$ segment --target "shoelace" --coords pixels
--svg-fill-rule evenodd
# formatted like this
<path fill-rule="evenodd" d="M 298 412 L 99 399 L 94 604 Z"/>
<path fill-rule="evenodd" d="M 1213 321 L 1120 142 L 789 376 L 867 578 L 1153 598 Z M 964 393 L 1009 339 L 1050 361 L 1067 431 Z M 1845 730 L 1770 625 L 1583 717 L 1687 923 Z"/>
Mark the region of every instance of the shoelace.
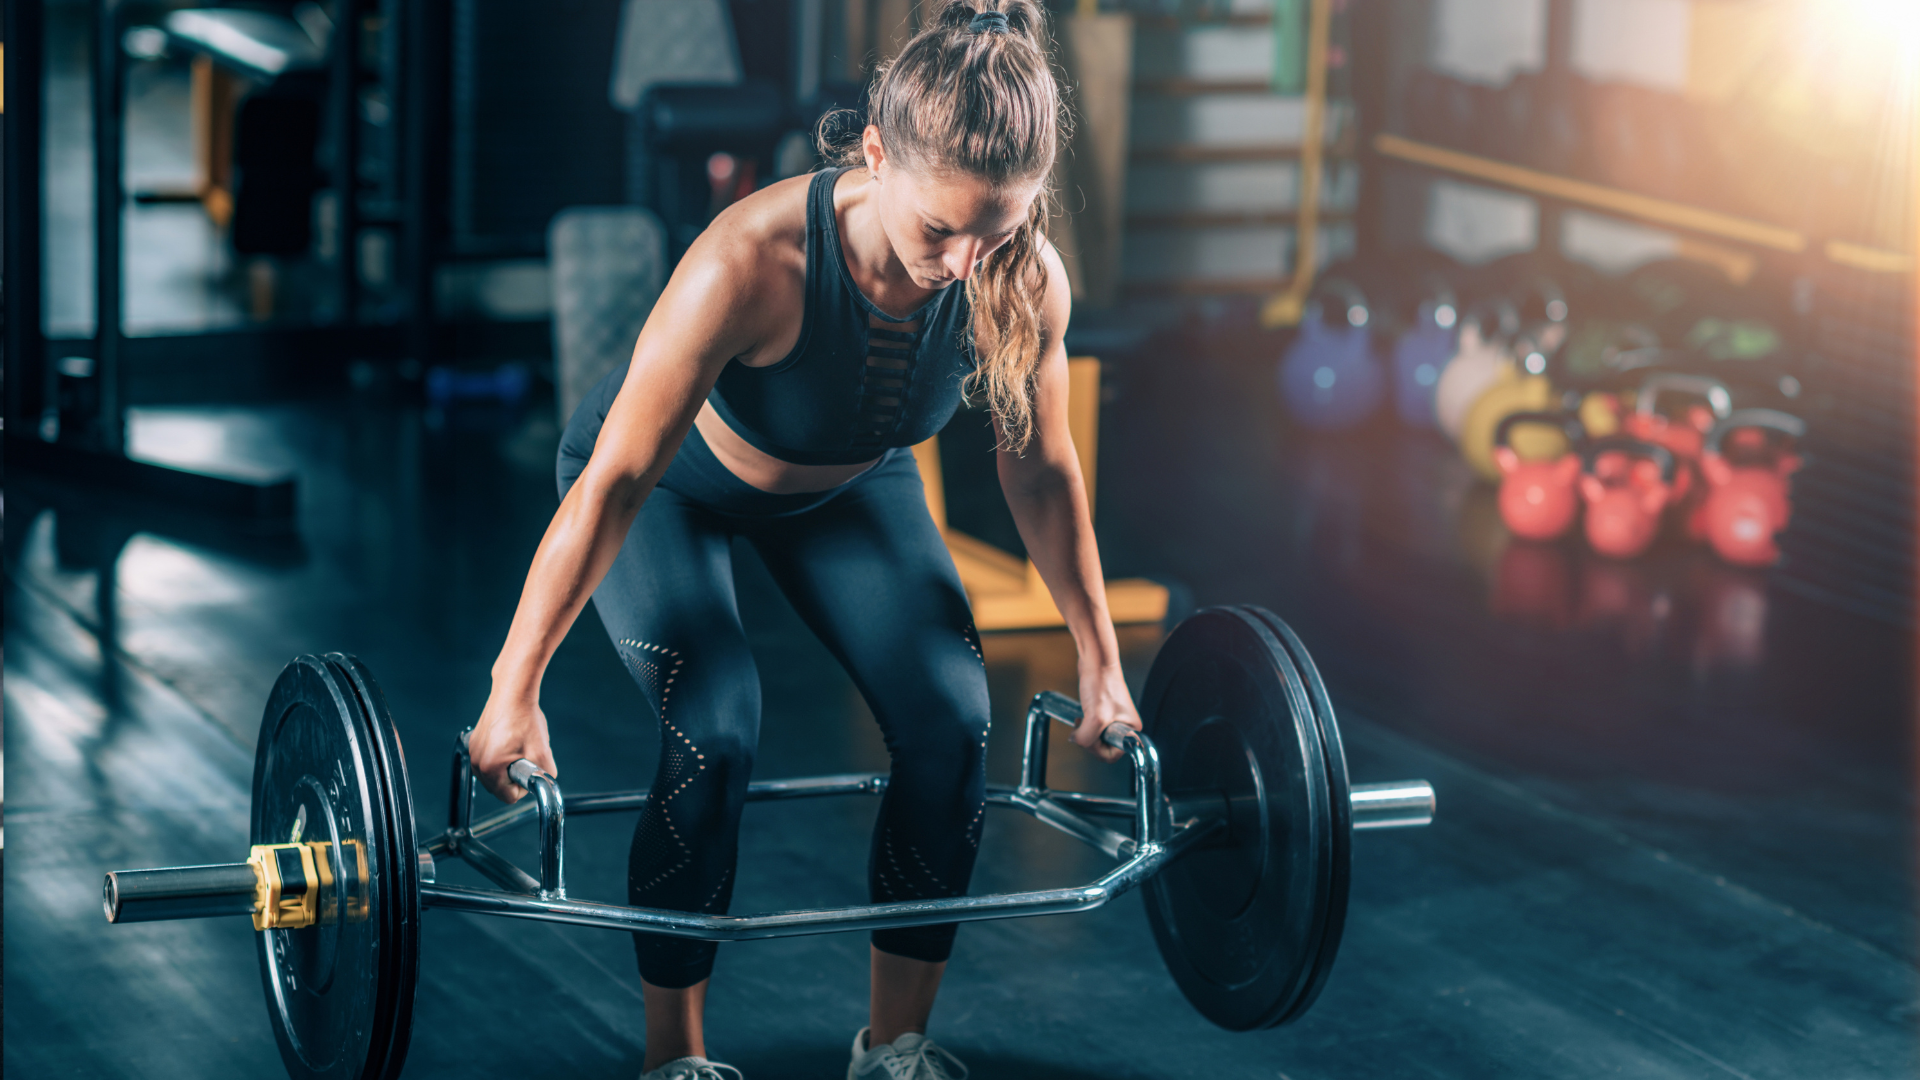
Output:
<path fill-rule="evenodd" d="M 909 1054 L 901 1054 L 896 1060 L 911 1067 L 903 1075 L 913 1080 L 921 1080 L 923 1073 L 930 1080 L 967 1080 L 969 1070 L 958 1058 L 929 1040 L 924 1040 Z M 957 1075 L 946 1070 L 948 1063 L 959 1070 Z"/>
<path fill-rule="evenodd" d="M 691 1067 L 690 1071 L 683 1071 L 673 1074 L 673 1080 L 744 1080 L 742 1073 L 736 1067 L 716 1062 L 707 1062 L 700 1065 Z"/>

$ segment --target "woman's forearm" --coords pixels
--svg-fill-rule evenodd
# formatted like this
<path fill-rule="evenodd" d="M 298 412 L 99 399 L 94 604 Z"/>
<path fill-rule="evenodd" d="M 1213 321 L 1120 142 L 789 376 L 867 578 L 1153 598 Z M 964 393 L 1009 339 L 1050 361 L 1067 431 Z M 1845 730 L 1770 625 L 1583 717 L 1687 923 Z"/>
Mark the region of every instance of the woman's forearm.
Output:
<path fill-rule="evenodd" d="M 533 557 L 506 640 L 492 668 L 493 694 L 498 698 L 537 705 L 539 688 L 550 659 L 618 555 L 640 509 L 684 441 L 725 357 L 708 356 L 703 366 L 648 363 L 645 347 L 654 324 L 650 322 L 640 339 L 624 385 L 607 410 L 587 463 L 562 500 Z"/>
<path fill-rule="evenodd" d="M 1064 463 L 1024 462 L 1002 469 L 1002 487 L 1029 556 L 1061 612 L 1084 665 L 1118 666 L 1119 653 L 1105 594 L 1103 575 L 1084 484 L 1076 461 Z"/>
<path fill-rule="evenodd" d="M 492 668 L 494 693 L 536 702 L 541 681 L 550 659 L 613 562 L 641 506 L 654 485 L 652 476 L 602 478 L 590 466 L 562 501 L 535 554 L 505 642 Z"/>

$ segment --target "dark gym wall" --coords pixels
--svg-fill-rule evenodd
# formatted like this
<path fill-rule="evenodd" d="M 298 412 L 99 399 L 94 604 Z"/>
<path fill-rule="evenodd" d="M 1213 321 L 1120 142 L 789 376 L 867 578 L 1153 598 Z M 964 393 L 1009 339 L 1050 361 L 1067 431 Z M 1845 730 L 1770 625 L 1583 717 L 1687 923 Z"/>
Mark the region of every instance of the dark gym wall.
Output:
<path fill-rule="evenodd" d="M 545 229 L 555 212 L 570 206 L 623 202 L 625 118 L 611 105 L 608 96 L 621 7 L 621 0 L 553 0 L 532 6 L 500 0 L 453 0 L 452 65 L 452 252 L 457 255 L 539 255 L 545 251 Z M 768 81 L 790 97 L 793 83 L 792 0 L 728 0 L 746 78 Z"/>
<path fill-rule="evenodd" d="M 555 212 L 570 206 L 621 202 L 624 117 L 611 106 L 608 94 L 621 0 L 548 0 L 535 6 L 502 0 L 454 0 L 452 36 L 452 251 L 461 255 L 539 255 L 545 251 L 545 229 Z"/>
<path fill-rule="evenodd" d="M 1350 32 L 1354 41 L 1368 44 L 1354 50 L 1352 84 L 1359 120 L 1361 145 L 1368 145 L 1379 132 L 1406 130 L 1403 105 L 1406 84 L 1425 61 L 1431 29 L 1431 0 L 1379 0 L 1356 7 Z M 1358 220 L 1372 225 L 1356 230 L 1357 253 L 1365 258 L 1380 259 L 1392 253 L 1424 248 L 1427 178 L 1412 174 L 1363 168 L 1359 173 Z"/>
<path fill-rule="evenodd" d="M 783 95 L 791 99 L 794 83 L 794 49 L 792 43 L 793 0 L 729 0 L 729 13 L 734 25 L 744 78 L 768 82 L 781 89 Z"/>

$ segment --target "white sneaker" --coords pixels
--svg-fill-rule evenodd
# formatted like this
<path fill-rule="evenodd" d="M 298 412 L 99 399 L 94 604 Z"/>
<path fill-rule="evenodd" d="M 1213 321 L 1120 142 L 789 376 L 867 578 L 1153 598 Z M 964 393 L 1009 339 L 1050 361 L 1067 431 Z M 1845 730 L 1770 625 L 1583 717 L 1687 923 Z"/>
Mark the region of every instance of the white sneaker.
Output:
<path fill-rule="evenodd" d="M 732 1066 L 709 1061 L 703 1057 L 689 1056 L 670 1061 L 653 1070 L 643 1072 L 638 1080 L 743 1080 L 742 1073 Z"/>
<path fill-rule="evenodd" d="M 892 1043 L 870 1048 L 866 1045 L 870 1029 L 864 1028 L 856 1035 L 852 1048 L 852 1058 L 847 1075 L 849 1080 L 967 1080 L 968 1068 L 956 1057 L 923 1035 L 909 1032 L 900 1036 Z"/>

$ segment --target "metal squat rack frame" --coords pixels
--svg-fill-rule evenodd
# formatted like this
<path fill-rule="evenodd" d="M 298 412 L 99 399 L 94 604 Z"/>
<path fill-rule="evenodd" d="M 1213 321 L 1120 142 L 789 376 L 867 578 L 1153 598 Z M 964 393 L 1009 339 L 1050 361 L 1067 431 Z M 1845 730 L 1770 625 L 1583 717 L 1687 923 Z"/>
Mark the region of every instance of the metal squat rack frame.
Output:
<path fill-rule="evenodd" d="M 464 730 L 457 739 L 453 758 L 449 824 L 444 833 L 418 846 L 422 906 L 711 941 L 735 941 L 1081 912 L 1097 908 L 1142 883 L 1182 853 L 1225 826 L 1226 815 L 1218 797 L 1170 801 L 1163 796 L 1159 755 L 1148 736 L 1118 724 L 1108 728 L 1101 739 L 1126 755 L 1133 773 L 1132 799 L 1050 790 L 1046 785 L 1049 719 L 1076 727 L 1083 715 L 1077 702 L 1047 690 L 1036 695 L 1027 711 L 1019 785 L 987 785 L 987 804 L 1017 809 L 1121 862 L 1088 886 L 732 916 L 713 915 L 576 900 L 567 896 L 564 881 L 564 823 L 567 815 L 639 810 L 646 803 L 647 790 L 564 796 L 555 780 L 525 758 L 511 765 L 509 775 L 529 796 L 476 820 L 472 817 L 474 778 Z M 1424 780 L 1352 787 L 1353 829 L 1416 827 L 1427 824 L 1433 816 L 1434 792 Z M 853 773 L 750 783 L 749 802 L 841 795 L 881 795 L 889 780 L 884 773 Z M 539 821 L 539 875 L 530 875 L 484 841 L 533 817 Z M 436 859 L 459 857 L 500 887 L 496 891 L 437 883 Z M 1130 836 L 1092 818 L 1132 820 Z"/>

